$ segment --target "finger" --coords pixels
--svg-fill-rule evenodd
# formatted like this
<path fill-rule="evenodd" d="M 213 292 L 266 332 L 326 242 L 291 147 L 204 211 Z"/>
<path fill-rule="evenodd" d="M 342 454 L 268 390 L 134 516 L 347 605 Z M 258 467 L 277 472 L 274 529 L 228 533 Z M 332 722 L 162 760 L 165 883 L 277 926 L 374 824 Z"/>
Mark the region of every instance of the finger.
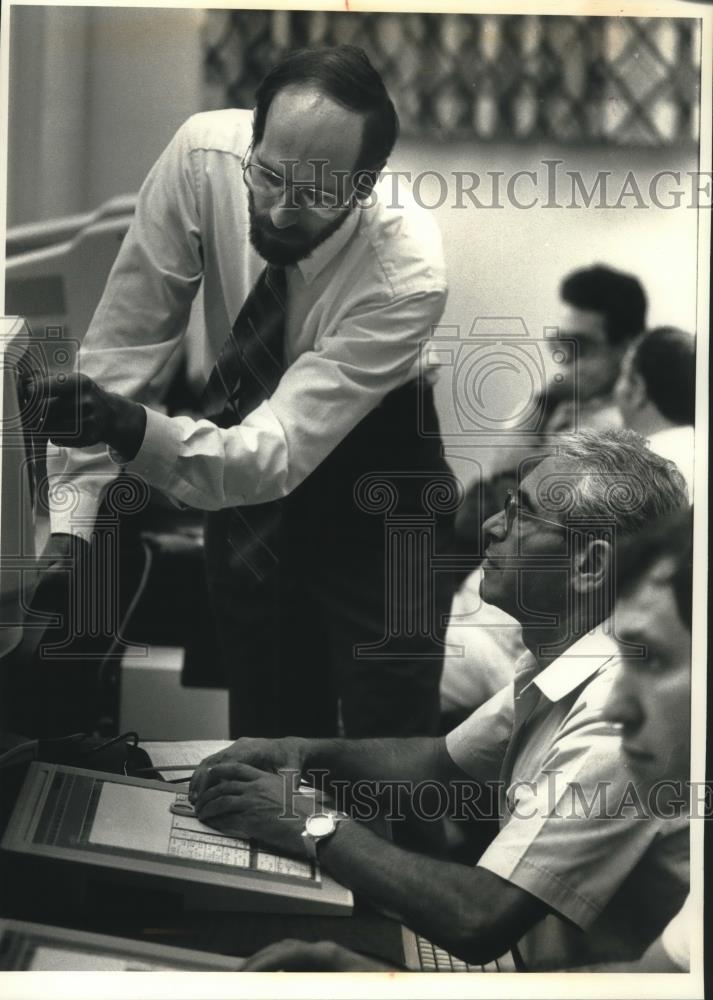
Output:
<path fill-rule="evenodd" d="M 212 800 L 203 807 L 196 811 L 200 821 L 208 823 L 212 825 L 212 820 L 231 814 L 239 813 L 241 809 L 241 797 L 238 795 L 224 795 Z M 234 825 L 231 821 L 231 831 Z M 235 818 L 237 823 L 237 815 Z"/>
<path fill-rule="evenodd" d="M 211 767 L 225 760 L 225 751 L 220 751 L 205 758 L 194 772 L 189 785 L 188 793 L 190 802 L 194 802 L 206 785 L 208 773 Z"/>
<path fill-rule="evenodd" d="M 198 811 L 205 807 L 208 803 L 221 796 L 229 794 L 239 796 L 250 786 L 250 782 L 242 782 L 234 780 L 222 781 L 207 788 L 196 801 L 193 807 Z"/>
<path fill-rule="evenodd" d="M 234 761 L 227 760 L 209 766 L 204 777 L 203 787 L 205 788 L 224 780 L 233 780 L 252 781 L 264 776 L 266 772 L 247 764 Z"/>
<path fill-rule="evenodd" d="M 78 388 L 78 377 L 74 374 L 66 375 L 61 373 L 56 375 L 29 375 L 25 383 L 28 392 L 46 398 L 54 397 L 64 398 L 70 395 L 76 395 Z"/>

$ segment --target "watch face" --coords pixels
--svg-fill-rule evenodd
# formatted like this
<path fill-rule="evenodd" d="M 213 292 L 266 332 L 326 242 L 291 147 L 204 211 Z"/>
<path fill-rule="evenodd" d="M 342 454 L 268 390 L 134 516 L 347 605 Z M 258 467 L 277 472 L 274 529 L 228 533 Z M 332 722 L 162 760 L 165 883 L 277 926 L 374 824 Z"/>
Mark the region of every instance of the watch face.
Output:
<path fill-rule="evenodd" d="M 332 817 L 327 815 L 316 815 L 308 818 L 306 822 L 306 828 L 309 834 L 314 837 L 320 837 L 332 832 L 334 828 L 334 821 Z"/>

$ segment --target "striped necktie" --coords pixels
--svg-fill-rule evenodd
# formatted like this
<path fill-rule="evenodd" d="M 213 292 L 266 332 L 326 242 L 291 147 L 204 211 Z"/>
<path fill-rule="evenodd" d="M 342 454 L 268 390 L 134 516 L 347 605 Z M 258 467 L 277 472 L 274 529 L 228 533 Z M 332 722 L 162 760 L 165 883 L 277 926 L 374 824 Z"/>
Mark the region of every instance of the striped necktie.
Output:
<path fill-rule="evenodd" d="M 210 374 L 203 396 L 203 411 L 212 422 L 223 428 L 238 425 L 254 409 L 274 392 L 284 371 L 284 337 L 287 287 L 285 269 L 268 265 L 262 272 L 244 304 Z M 278 500 L 265 503 L 232 508 L 228 521 L 228 543 L 241 564 L 258 581 L 265 580 L 278 562 L 277 541 L 281 519 L 281 506 Z"/>

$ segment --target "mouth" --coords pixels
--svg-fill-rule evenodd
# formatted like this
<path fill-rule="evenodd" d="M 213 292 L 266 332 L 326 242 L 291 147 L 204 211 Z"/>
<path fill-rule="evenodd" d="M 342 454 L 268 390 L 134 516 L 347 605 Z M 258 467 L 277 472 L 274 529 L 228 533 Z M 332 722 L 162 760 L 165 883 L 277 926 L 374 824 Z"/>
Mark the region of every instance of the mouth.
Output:
<path fill-rule="evenodd" d="M 493 557 L 489 549 L 486 549 L 483 560 L 481 564 L 481 569 L 484 570 L 494 569 L 498 570 L 502 568 L 502 564 L 495 559 Z"/>
<path fill-rule="evenodd" d="M 623 740 L 622 743 L 622 748 L 627 757 L 638 764 L 652 764 L 655 760 L 655 756 L 649 752 L 645 751 L 638 747 Z"/>

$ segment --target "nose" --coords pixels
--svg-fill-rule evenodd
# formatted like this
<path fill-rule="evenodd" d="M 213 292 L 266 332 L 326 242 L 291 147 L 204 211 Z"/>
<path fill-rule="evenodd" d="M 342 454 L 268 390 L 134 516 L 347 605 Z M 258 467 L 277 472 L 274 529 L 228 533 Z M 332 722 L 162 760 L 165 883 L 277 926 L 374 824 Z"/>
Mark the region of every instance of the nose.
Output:
<path fill-rule="evenodd" d="M 505 513 L 502 510 L 486 519 L 482 526 L 485 549 L 493 541 L 501 541 L 505 539 L 508 533 Z"/>
<path fill-rule="evenodd" d="M 621 664 L 617 669 L 616 677 L 608 698 L 603 708 L 603 715 L 608 721 L 621 727 L 623 735 L 630 736 L 636 733 L 642 726 L 644 719 L 644 713 L 640 700 L 636 695 L 635 687 L 629 682 L 628 673 L 631 668 Z"/>
<path fill-rule="evenodd" d="M 275 229 L 285 229 L 294 225 L 299 209 L 286 203 L 282 197 L 273 203 L 269 210 L 270 221 Z"/>

